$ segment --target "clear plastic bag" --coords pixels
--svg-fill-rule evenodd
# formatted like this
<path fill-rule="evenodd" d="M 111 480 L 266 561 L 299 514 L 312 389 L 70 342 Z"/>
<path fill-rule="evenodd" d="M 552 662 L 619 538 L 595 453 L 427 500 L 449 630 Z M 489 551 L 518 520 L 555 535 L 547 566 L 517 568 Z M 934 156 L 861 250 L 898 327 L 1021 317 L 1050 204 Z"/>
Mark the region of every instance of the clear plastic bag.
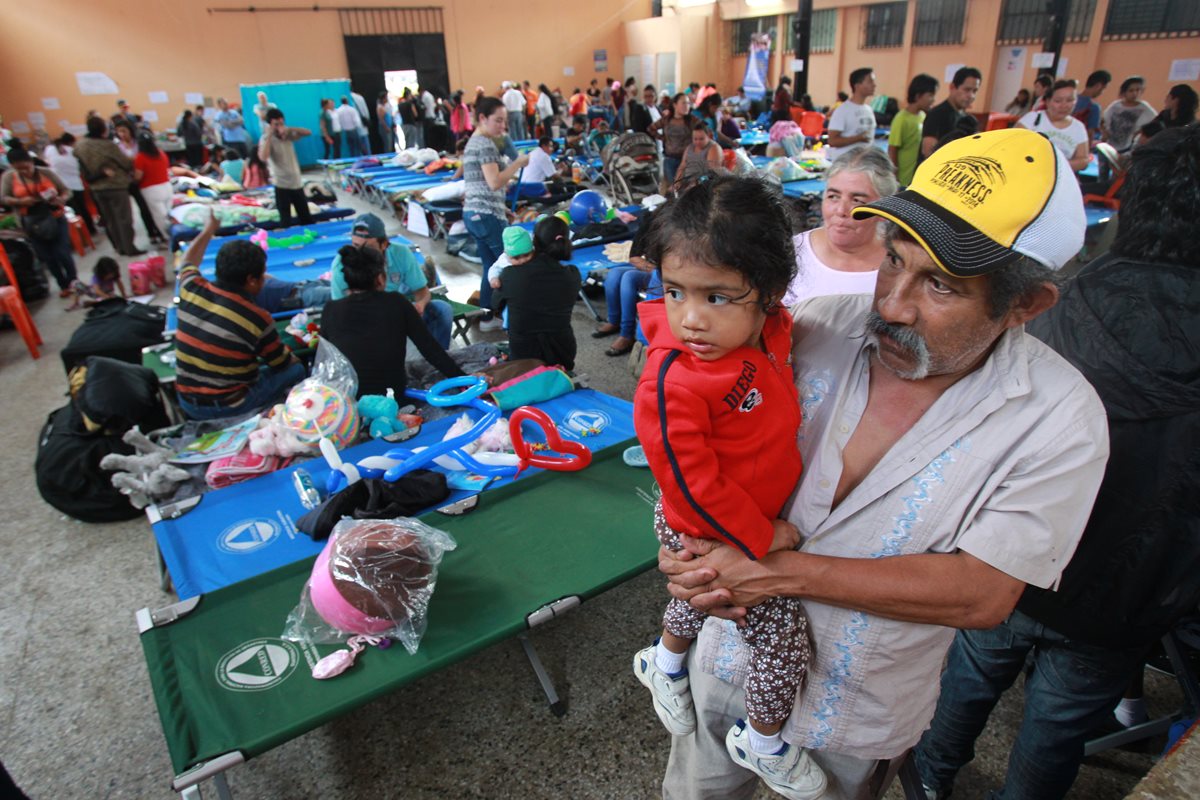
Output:
<path fill-rule="evenodd" d="M 358 396 L 358 379 L 355 369 L 347 357 L 332 343 L 322 338 L 319 342 L 309 379 L 333 387 L 351 399 Z"/>
<path fill-rule="evenodd" d="M 293 641 L 320 644 L 339 644 L 352 635 L 384 636 L 399 641 L 411 653 L 415 653 L 426 629 L 428 604 L 436 585 L 438 569 L 443 555 L 457 546 L 450 534 L 408 517 L 389 520 L 355 520 L 346 518 L 336 524 L 326 546 L 317 559 L 296 608 L 289 615 L 282 637 Z"/>

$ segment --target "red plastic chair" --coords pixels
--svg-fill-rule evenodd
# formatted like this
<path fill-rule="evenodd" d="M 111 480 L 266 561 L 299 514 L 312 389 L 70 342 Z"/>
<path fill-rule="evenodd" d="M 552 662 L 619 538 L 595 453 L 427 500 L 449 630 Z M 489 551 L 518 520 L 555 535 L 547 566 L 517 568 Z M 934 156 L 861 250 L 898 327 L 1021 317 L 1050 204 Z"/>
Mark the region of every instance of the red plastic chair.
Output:
<path fill-rule="evenodd" d="M 40 357 L 38 347 L 43 341 L 21 296 L 14 269 L 4 249 L 0 246 L 0 262 L 10 285 L 0 287 L 0 310 L 9 315 L 13 321 L 14 325 L 24 340 L 31 355 L 35 359 Z"/>
<path fill-rule="evenodd" d="M 1018 119 L 1018 116 L 1009 114 L 990 113 L 986 124 L 985 131 L 1002 130 L 1012 127 Z"/>
<path fill-rule="evenodd" d="M 798 123 L 804 135 L 809 138 L 819 140 L 823 134 L 826 118 L 823 113 L 814 111 L 804 111 L 801 118 Z"/>
<path fill-rule="evenodd" d="M 1096 157 L 1109 165 L 1113 178 L 1107 191 L 1103 194 L 1088 193 L 1083 195 L 1084 203 L 1098 205 L 1117 211 L 1120 209 L 1120 200 L 1117 195 L 1122 187 L 1126 176 L 1126 166 L 1115 149 L 1109 143 L 1098 143 L 1095 148 Z"/>
<path fill-rule="evenodd" d="M 88 250 L 94 250 L 96 247 L 84 220 L 80 217 L 76 216 L 69 219 L 69 231 L 72 244 L 77 255 L 84 256 Z"/>

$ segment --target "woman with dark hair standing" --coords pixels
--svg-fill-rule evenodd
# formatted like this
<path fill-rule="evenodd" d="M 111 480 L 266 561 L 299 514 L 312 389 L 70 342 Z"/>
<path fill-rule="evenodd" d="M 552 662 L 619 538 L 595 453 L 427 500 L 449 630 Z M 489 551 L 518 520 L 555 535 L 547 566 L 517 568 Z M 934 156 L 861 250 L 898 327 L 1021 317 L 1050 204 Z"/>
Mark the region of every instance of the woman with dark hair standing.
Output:
<path fill-rule="evenodd" d="M 536 103 L 536 115 L 543 129 L 543 136 L 553 136 L 552 128 L 558 118 L 559 110 L 559 105 L 554 95 L 544 83 L 538 85 L 538 93 Z"/>
<path fill-rule="evenodd" d="M 134 159 L 134 175 L 144 201 L 152 217 L 154 226 L 162 233 L 169 233 L 171 222 L 169 215 L 172 206 L 173 192 L 170 180 L 170 166 L 168 157 L 158 147 L 152 134 L 144 133 L 138 137 L 138 152 Z"/>
<path fill-rule="evenodd" d="M 185 157 L 189 166 L 193 169 L 197 169 L 204 163 L 203 128 L 201 124 L 196 121 L 194 113 L 189 109 L 186 109 L 177 128 L 177 134 L 185 143 Z"/>
<path fill-rule="evenodd" d="M 663 182 L 661 191 L 665 194 L 674 183 L 679 169 L 691 140 L 691 129 L 689 113 L 690 102 L 686 94 L 677 93 L 659 121 L 653 124 L 650 129 L 651 136 L 663 142 Z"/>
<path fill-rule="evenodd" d="M 573 309 L 582 284 L 578 267 L 560 262 L 571 257 L 570 227 L 558 217 L 545 217 L 535 225 L 533 237 L 534 255 L 530 261 L 509 267 L 504 271 L 500 288 L 495 291 L 492 302 L 493 310 L 498 313 L 508 306 L 508 328 L 511 358 L 537 358 L 549 364 L 561 366 L 568 370 L 574 369 L 577 346 L 571 324 Z"/>
<path fill-rule="evenodd" d="M 60 288 L 60 298 L 69 296 L 77 276 L 64 209 L 71 192 L 57 175 L 48 169 L 35 166 L 32 155 L 21 146 L 8 151 L 8 160 L 12 167 L 0 179 L 0 203 L 16 210 L 22 221 L 22 225 L 39 260 L 43 262 L 54 276 Z"/>
<path fill-rule="evenodd" d="M 502 102 L 495 97 L 485 97 L 477 103 L 475 111 L 475 128 L 463 153 L 464 201 L 464 225 L 475 240 L 482 267 L 479 305 L 486 311 L 480 322 L 480 330 L 498 330 L 503 324 L 491 315 L 492 289 L 486 273 L 503 251 L 502 233 L 507 221 L 505 190 L 509 182 L 528 163 L 529 155 L 521 154 L 504 168 L 500 153 L 493 140 L 504 136 L 507 130 L 507 112 Z"/>
<path fill-rule="evenodd" d="M 138 181 L 135 179 L 130 182 L 129 193 L 138 208 L 140 218 L 152 244 L 161 244 L 166 242 L 165 238 L 157 226 L 150 209 L 140 191 Z M 115 140 L 118 147 L 132 162 L 135 158 L 138 152 L 137 134 L 133 125 L 126 120 L 122 119 L 114 124 Z"/>
<path fill-rule="evenodd" d="M 464 135 L 472 132 L 472 127 L 470 116 L 470 112 L 465 103 L 463 91 L 458 90 L 447 103 L 449 110 L 449 124 L 455 143 Z"/>

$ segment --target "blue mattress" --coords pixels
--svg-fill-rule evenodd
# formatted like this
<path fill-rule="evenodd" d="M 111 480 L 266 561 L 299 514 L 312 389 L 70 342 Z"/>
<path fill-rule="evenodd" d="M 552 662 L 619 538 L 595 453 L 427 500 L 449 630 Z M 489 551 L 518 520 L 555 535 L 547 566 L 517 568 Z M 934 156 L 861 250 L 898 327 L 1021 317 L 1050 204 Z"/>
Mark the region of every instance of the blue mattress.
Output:
<path fill-rule="evenodd" d="M 308 471 L 318 487 L 323 487 L 329 470 L 323 459 L 313 459 L 289 468 L 203 495 L 196 507 L 175 519 L 157 519 L 157 512 L 149 513 L 155 537 L 180 600 L 202 594 L 317 554 L 324 545 L 295 529 L 295 520 L 306 513 L 293 486 L 293 475 L 298 467 Z M 584 443 L 593 451 L 634 437 L 631 403 L 590 389 L 582 389 L 537 405 L 551 416 L 563 438 Z M 399 446 L 373 440 L 342 452 L 343 460 L 350 462 L 397 447 L 411 448 L 438 442 L 453 422 L 453 415 L 425 425 L 419 435 Z M 458 501 L 472 493 L 456 490 L 443 504 Z M 491 483 L 491 488 L 511 483 L 512 478 Z M 521 479 L 542 470 L 530 469 L 516 479 Z M 534 441 L 533 428 L 529 426 L 530 441 Z M 474 419 L 480 412 L 469 410 Z"/>

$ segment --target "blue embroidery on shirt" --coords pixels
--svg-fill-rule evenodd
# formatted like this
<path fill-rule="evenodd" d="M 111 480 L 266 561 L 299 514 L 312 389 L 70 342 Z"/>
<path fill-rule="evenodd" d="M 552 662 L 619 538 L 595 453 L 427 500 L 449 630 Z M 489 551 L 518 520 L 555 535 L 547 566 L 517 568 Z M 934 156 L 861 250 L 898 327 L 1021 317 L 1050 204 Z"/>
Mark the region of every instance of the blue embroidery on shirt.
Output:
<path fill-rule="evenodd" d="M 956 460 L 951 450 L 969 451 L 970 441 L 964 438 L 958 440 L 931 461 L 923 471 L 911 479 L 915 489 L 913 493 L 899 499 L 906 511 L 893 518 L 893 528 L 882 536 L 882 548 L 869 554 L 873 558 L 901 555 L 904 547 L 911 539 L 911 530 L 919 519 L 921 509 L 931 501 L 931 488 L 936 484 L 945 484 L 945 467 Z"/>
<path fill-rule="evenodd" d="M 739 649 L 742 640 L 734 622 L 726 620 L 724 624 L 718 643 L 717 652 L 714 658 L 713 675 L 724 682 L 733 684 L 736 673 L 735 669 Z"/>
<path fill-rule="evenodd" d="M 824 370 L 819 373 L 806 376 L 802 383 L 798 386 L 799 391 L 802 416 L 802 424 L 807 425 L 820 405 L 832 390 L 832 375 L 830 371 Z"/>
<path fill-rule="evenodd" d="M 825 747 L 828 737 L 833 731 L 833 726 L 830 721 L 840 713 L 840 707 L 845 698 L 844 687 L 851 674 L 851 669 L 855 650 L 863 645 L 862 633 L 869 627 L 869 616 L 862 612 L 856 611 L 851 613 L 849 621 L 843 626 L 841 639 L 834 645 L 837 655 L 831 664 L 828 676 L 821 684 L 824 693 L 822 698 L 816 703 L 816 710 L 813 715 L 816 721 L 816 730 L 813 732 L 809 746 L 815 749 Z"/>

